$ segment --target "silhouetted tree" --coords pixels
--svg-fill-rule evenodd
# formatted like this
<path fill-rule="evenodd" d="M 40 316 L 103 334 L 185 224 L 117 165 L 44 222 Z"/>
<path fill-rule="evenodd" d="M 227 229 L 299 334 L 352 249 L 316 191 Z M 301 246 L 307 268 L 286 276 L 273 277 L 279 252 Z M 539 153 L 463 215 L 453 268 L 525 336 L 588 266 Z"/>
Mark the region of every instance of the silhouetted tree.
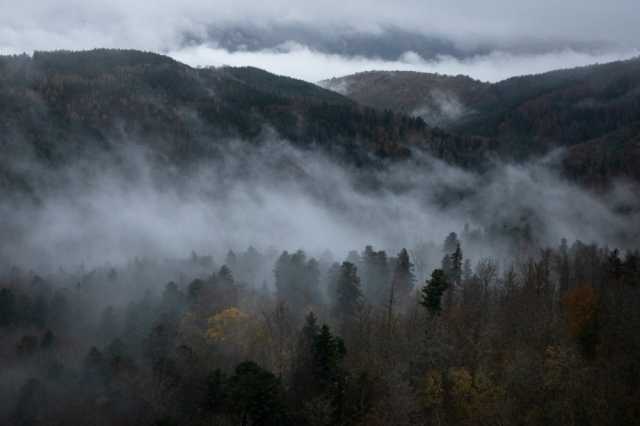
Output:
<path fill-rule="evenodd" d="M 228 404 L 231 412 L 236 414 L 240 425 L 244 426 L 255 425 L 286 425 L 286 413 L 284 399 L 284 393 L 281 383 L 272 373 L 263 369 L 253 362 L 248 361 L 240 364 L 236 367 L 233 375 L 227 381 Z"/>
<path fill-rule="evenodd" d="M 357 273 L 357 269 L 355 265 L 349 262 L 343 262 L 340 269 L 336 287 L 335 310 L 336 314 L 341 320 L 343 325 L 352 318 L 355 314 L 362 301 L 362 293 L 360 287 L 360 281 Z"/>
<path fill-rule="evenodd" d="M 431 316 L 438 315 L 442 310 L 442 296 L 449 287 L 446 275 L 442 269 L 435 269 L 432 273 L 430 279 L 426 281 L 426 285 L 421 289 L 421 299 L 420 301 L 421 305 L 425 307 Z"/>

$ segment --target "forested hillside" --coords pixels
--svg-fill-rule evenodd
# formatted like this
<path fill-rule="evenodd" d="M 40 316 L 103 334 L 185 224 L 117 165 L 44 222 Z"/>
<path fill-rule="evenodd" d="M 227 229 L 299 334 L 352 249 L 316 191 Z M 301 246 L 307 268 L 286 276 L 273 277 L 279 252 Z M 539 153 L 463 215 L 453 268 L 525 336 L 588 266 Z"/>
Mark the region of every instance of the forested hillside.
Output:
<path fill-rule="evenodd" d="M 21 143 L 32 147 L 38 157 L 57 163 L 73 156 L 86 145 L 107 146 L 123 138 L 134 137 L 178 162 L 215 154 L 220 138 L 256 140 L 271 128 L 281 137 L 299 145 L 316 145 L 328 151 L 336 150 L 349 161 L 358 161 L 370 154 L 390 157 L 407 156 L 407 144 L 425 142 L 429 137 L 428 130 L 422 121 L 399 115 L 379 113 L 359 106 L 346 98 L 311 84 L 289 78 L 276 76 L 255 68 L 216 68 L 194 69 L 159 55 L 134 51 L 96 50 L 81 52 L 37 52 L 32 56 L 0 57 L 0 125 L 3 145 L 19 137 Z"/>
<path fill-rule="evenodd" d="M 489 149 L 505 158 L 526 159 L 560 147 L 569 148 L 565 164 L 568 176 L 594 184 L 601 184 L 613 177 L 625 177 L 638 180 L 637 166 L 640 159 L 637 128 L 640 117 L 640 59 L 630 60 L 513 78 L 493 84 L 481 83 L 462 76 L 454 77 L 405 72 L 384 72 L 364 73 L 321 82 L 325 87 L 332 88 L 362 103 L 382 110 L 387 109 L 424 117 L 426 121 L 443 127 L 455 134 L 482 137 L 493 141 Z"/>

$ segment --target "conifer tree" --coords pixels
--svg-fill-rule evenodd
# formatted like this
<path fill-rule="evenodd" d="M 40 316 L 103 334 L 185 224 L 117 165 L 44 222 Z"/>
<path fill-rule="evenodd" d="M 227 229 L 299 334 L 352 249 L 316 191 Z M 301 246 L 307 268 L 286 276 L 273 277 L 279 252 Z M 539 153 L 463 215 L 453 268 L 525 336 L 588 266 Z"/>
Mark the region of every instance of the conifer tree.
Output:
<path fill-rule="evenodd" d="M 360 285 L 360 280 L 357 274 L 357 269 L 355 265 L 349 262 L 344 262 L 341 266 L 336 287 L 336 292 L 335 309 L 336 313 L 341 319 L 343 323 L 355 314 L 361 302 L 362 296 Z"/>
<path fill-rule="evenodd" d="M 435 269 L 432 273 L 430 279 L 426 281 L 426 285 L 421 290 L 421 297 L 420 304 L 425 307 L 432 317 L 438 315 L 442 310 L 442 296 L 449 286 L 446 275 L 442 269 Z"/>

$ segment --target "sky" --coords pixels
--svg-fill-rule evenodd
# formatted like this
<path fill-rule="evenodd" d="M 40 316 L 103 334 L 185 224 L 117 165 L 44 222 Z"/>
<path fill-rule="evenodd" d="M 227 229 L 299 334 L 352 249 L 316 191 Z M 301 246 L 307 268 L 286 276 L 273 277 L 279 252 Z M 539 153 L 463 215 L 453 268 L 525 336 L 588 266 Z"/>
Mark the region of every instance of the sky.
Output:
<path fill-rule="evenodd" d="M 348 2 L 333 0 L 309 2 L 286 0 L 259 2 L 244 0 L 157 0 L 153 2 L 134 0 L 0 0 L 0 54 L 30 53 L 35 50 L 69 49 L 73 50 L 105 47 L 142 49 L 170 55 L 193 66 L 252 65 L 280 74 L 313 81 L 374 69 L 412 70 L 450 74 L 466 74 L 485 81 L 495 81 L 512 76 L 632 57 L 640 54 L 640 3 L 636 0 L 565 0 L 561 2 L 546 0 L 456 0 L 400 0 L 394 1 L 352 0 Z"/>

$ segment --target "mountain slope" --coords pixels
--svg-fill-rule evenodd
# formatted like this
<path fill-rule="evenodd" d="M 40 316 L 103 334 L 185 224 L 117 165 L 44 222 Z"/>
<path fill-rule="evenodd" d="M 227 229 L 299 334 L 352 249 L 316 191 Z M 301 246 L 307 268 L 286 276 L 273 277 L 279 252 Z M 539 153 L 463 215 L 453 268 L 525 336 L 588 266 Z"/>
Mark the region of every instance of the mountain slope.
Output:
<path fill-rule="evenodd" d="M 22 192 L 48 185 L 55 186 L 55 181 L 43 176 L 36 184 L 30 176 L 31 164 L 35 162 L 61 175 L 68 164 L 83 160 L 94 173 L 100 171 L 93 166 L 102 155 L 114 155 L 124 149 L 141 146 L 167 169 L 191 168 L 212 158 L 223 158 L 230 148 L 252 149 L 252 145 L 283 139 L 300 148 L 320 150 L 339 162 L 358 167 L 377 167 L 386 162 L 409 158 L 416 149 L 466 167 L 481 168 L 489 139 L 460 137 L 427 126 L 422 119 L 363 106 L 344 96 L 309 83 L 275 75 L 253 67 L 192 68 L 161 55 L 136 51 L 99 49 L 79 52 L 37 52 L 31 57 L 25 55 L 0 57 L 0 175 L 0 189 L 17 189 Z"/>
<path fill-rule="evenodd" d="M 39 158 L 58 161 L 89 145 L 104 147 L 115 141 L 133 137 L 178 160 L 214 154 L 220 139 L 231 138 L 258 140 L 271 128 L 281 137 L 301 145 L 317 145 L 324 149 L 345 151 L 359 161 L 370 155 L 385 157 L 407 156 L 409 143 L 421 144 L 429 138 L 430 131 L 422 121 L 396 114 L 382 113 L 358 105 L 347 98 L 309 83 L 275 75 L 253 68 L 216 68 L 194 69 L 163 56 L 135 51 L 95 50 L 83 52 L 37 52 L 32 56 L 0 57 L 0 141 L 5 147 L 16 143 L 31 146 Z"/>
<path fill-rule="evenodd" d="M 525 159 L 560 147 L 567 148 L 569 157 L 565 164 L 571 164 L 570 176 L 602 176 L 604 180 L 617 176 L 638 178 L 634 168 L 635 155 L 606 155 L 604 161 L 598 157 L 603 153 L 621 152 L 621 147 L 628 147 L 640 119 L 640 58 L 630 60 L 513 78 L 493 84 L 480 83 L 465 77 L 448 77 L 429 74 L 396 72 L 377 72 L 358 74 L 322 82 L 323 86 L 337 90 L 353 99 L 381 110 L 388 109 L 420 116 L 420 99 L 428 97 L 426 112 L 436 110 L 437 114 L 423 115 L 428 123 L 440 125 L 449 131 L 467 137 L 471 136 L 494 141 L 490 146 L 500 156 L 512 159 Z M 434 92 L 443 100 L 439 109 L 435 99 Z M 589 169 L 597 163 L 600 172 Z"/>

